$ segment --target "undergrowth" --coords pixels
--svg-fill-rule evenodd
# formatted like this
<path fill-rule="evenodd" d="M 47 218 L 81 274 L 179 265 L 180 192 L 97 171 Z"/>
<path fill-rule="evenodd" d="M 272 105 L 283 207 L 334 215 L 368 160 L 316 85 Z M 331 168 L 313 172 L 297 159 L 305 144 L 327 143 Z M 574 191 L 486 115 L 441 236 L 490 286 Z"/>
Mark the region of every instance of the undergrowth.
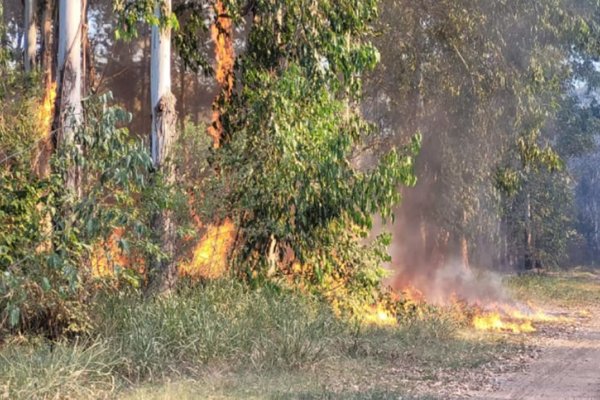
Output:
<path fill-rule="evenodd" d="M 186 287 L 170 297 L 147 299 L 137 290 L 97 295 L 91 315 L 92 330 L 86 336 L 57 342 L 41 338 L 12 337 L 0 345 L 0 393 L 11 399 L 58 398 L 62 399 L 107 398 L 119 397 L 133 388 L 186 379 L 200 379 L 207 369 L 214 368 L 234 374 L 302 374 L 328 367 L 344 371 L 340 365 L 392 365 L 410 360 L 415 365 L 427 368 L 449 367 L 471 367 L 492 357 L 485 345 L 460 339 L 457 333 L 461 325 L 441 311 L 433 309 L 402 321 L 397 327 L 362 326 L 338 319 L 324 303 L 297 294 L 269 288 L 251 289 L 245 284 L 228 281 L 207 284 L 203 287 Z"/>

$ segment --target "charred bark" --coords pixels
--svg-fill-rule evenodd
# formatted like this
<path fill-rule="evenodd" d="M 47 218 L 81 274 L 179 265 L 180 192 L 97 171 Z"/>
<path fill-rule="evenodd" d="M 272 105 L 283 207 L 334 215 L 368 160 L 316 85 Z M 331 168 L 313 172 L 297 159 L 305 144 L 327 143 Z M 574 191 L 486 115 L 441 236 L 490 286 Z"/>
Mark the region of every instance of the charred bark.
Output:
<path fill-rule="evenodd" d="M 54 56 L 57 51 L 54 47 L 54 28 L 55 4 L 53 0 L 45 0 L 43 4 L 41 23 L 41 67 L 45 97 L 44 101 L 53 104 L 44 104 L 44 106 L 50 105 L 54 109 L 56 108 L 55 99 L 56 88 L 54 79 L 56 66 Z M 36 175 L 40 178 L 47 178 L 50 174 L 50 161 L 55 148 L 51 132 L 54 126 L 51 123 L 48 130 L 38 144 L 33 168 Z"/>
<path fill-rule="evenodd" d="M 162 210 L 153 217 L 153 228 L 161 245 L 161 249 L 167 258 L 153 260 L 149 277 L 149 293 L 165 293 L 173 289 L 177 279 L 177 270 L 174 258 L 176 237 L 172 211 L 168 210 Z M 168 92 L 159 101 L 154 110 L 153 130 L 156 134 L 153 141 L 153 148 L 156 153 L 155 166 L 156 170 L 161 172 L 167 184 L 173 184 L 175 180 L 173 166 L 168 157 L 175 138 L 177 118 L 175 106 L 175 97 Z"/>

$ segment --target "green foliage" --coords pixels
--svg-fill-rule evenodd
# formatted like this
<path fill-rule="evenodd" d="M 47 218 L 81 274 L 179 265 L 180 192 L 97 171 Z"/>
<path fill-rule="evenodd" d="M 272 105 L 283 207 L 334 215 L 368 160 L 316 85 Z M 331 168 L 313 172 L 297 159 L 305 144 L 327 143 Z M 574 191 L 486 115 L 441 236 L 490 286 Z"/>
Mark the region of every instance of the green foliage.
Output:
<path fill-rule="evenodd" d="M 151 26 L 168 27 L 175 30 L 179 29 L 179 21 L 174 13 L 168 13 L 164 12 L 165 6 L 162 0 L 114 0 L 113 8 L 119 19 L 119 23 L 115 31 L 115 35 L 117 39 L 123 38 L 126 39 L 137 37 L 138 33 L 137 25 L 140 21 Z M 160 17 L 156 17 L 155 8 L 158 6 L 161 10 Z"/>
<path fill-rule="evenodd" d="M 374 161 L 362 162 L 366 156 L 358 150 L 378 135 L 373 127 L 361 118 L 358 105 L 362 73 L 373 69 L 380 56 L 367 39 L 369 27 L 377 12 L 375 1 L 314 2 L 290 0 L 277 2 L 256 2 L 252 10 L 254 17 L 248 39 L 247 52 L 239 58 L 239 89 L 234 92 L 231 102 L 224 105 L 223 122 L 226 139 L 221 149 L 215 152 L 213 163 L 219 172 L 209 184 L 209 193 L 218 197 L 218 201 L 207 201 L 218 206 L 208 217 L 231 215 L 240 230 L 240 250 L 236 253 L 239 271 L 250 277 L 275 278 L 289 277 L 325 294 L 334 277 L 356 295 L 365 286 L 371 292 L 381 283 L 383 263 L 389 259 L 382 248 L 389 244 L 389 239 L 376 240 L 372 245 L 364 242 L 375 214 L 389 220 L 393 208 L 400 200 L 399 185 L 413 186 L 416 181 L 413 171 L 414 157 L 420 148 L 420 138 L 416 137 L 403 151 L 392 150 Z M 372 292 L 364 300 L 372 298 Z"/>
<path fill-rule="evenodd" d="M 51 344 L 39 339 L 26 344 L 12 343 L 5 344 L 0 355 L 0 375 L 2 379 L 0 386 L 6 396 L 12 399 L 34 399 L 57 398 L 68 400 L 76 400 L 84 398 L 105 398 L 116 389 L 116 383 L 112 373 L 119 360 L 118 354 L 110 351 L 106 344 L 101 341 L 92 342 L 85 341 L 73 343 L 67 342 L 62 342 Z"/>
<path fill-rule="evenodd" d="M 109 237 L 116 228 L 124 228 L 125 235 L 121 237 L 118 245 L 123 253 L 154 254 L 158 253 L 148 229 L 150 216 L 154 208 L 163 207 L 162 203 L 151 199 L 165 198 L 156 194 L 161 188 L 149 182 L 150 159 L 144 143 L 130 138 L 127 129 L 119 127 L 131 117 L 118 108 L 108 106 L 110 96 L 89 99 L 85 108 L 87 123 L 76 132 L 73 148 L 62 148 L 52 156 L 52 174 L 47 177 L 35 175 L 30 166 L 41 138 L 36 139 L 37 108 L 21 106 L 22 102 L 36 104 L 36 97 L 12 97 L 11 108 L 5 108 L 12 134 L 23 131 L 23 141 L 2 140 L 4 144 L 12 146 L 9 153 L 19 157 L 6 158 L 0 170 L 0 222 L 6 228 L 0 234 L 0 330 L 15 329 L 46 332 L 50 335 L 56 335 L 64 331 L 75 333 L 89 328 L 85 306 L 89 288 L 82 285 L 89 278 L 91 270 L 89 259 L 94 248 Z M 64 191 L 63 172 L 73 164 L 82 175 L 81 198 Z M 74 147 L 84 149 L 85 158 L 80 157 Z M 67 208 L 71 211 L 68 216 L 56 213 Z"/>
<path fill-rule="evenodd" d="M 212 73 L 212 67 L 209 61 L 206 44 L 208 40 L 206 33 L 208 29 L 211 16 L 209 12 L 210 8 L 206 6 L 210 1 L 174 1 L 172 12 L 167 14 L 162 12 L 162 18 L 156 18 L 155 9 L 156 0 L 114 0 L 113 9 L 119 19 L 115 33 L 116 40 L 123 39 L 128 40 L 138 37 L 140 23 L 150 26 L 169 27 L 174 31 L 172 36 L 174 45 L 182 60 L 185 67 L 197 72 L 202 71 L 207 74 Z"/>

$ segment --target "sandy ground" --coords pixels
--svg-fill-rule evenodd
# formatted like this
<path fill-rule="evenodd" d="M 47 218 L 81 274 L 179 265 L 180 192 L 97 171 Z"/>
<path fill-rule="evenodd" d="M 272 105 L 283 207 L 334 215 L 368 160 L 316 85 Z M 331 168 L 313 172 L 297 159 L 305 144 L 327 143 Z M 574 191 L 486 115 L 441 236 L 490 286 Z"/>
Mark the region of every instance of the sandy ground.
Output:
<path fill-rule="evenodd" d="M 539 344 L 541 351 L 539 357 L 526 367 L 523 372 L 508 374 L 498 379 L 499 389 L 492 393 L 474 393 L 467 398 L 482 400 L 565 400 L 573 399 L 582 400 L 600 400 L 600 310 L 595 310 L 590 318 L 580 324 L 569 334 L 562 336 L 544 338 Z"/>

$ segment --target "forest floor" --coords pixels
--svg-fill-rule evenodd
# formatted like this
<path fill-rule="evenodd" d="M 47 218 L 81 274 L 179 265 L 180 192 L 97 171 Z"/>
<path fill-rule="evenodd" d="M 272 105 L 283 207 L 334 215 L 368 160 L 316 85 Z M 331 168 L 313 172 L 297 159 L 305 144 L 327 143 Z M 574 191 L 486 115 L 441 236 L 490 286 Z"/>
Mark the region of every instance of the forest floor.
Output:
<path fill-rule="evenodd" d="M 505 333 L 476 332 L 468 329 L 438 340 L 424 337 L 425 347 L 413 343 L 413 348 L 395 348 L 400 353 L 384 357 L 369 356 L 321 363 L 308 370 L 258 374 L 228 373 L 218 369 L 207 371 L 203 380 L 174 381 L 165 385 L 144 387 L 131 391 L 123 398 L 128 400 L 155 399 L 175 399 L 179 400 L 203 398 L 218 399 L 348 399 L 380 400 L 393 399 L 413 400 L 470 399 L 480 400 L 529 399 L 600 399 L 600 273 L 586 271 L 509 278 L 507 283 L 519 301 L 535 303 L 553 315 L 561 315 L 565 322 L 536 324 L 537 331 L 531 334 L 517 335 Z M 383 335 L 379 344 L 382 349 L 395 349 L 386 341 L 391 339 Z"/>
<path fill-rule="evenodd" d="M 514 299 L 524 304 L 530 303 L 559 318 L 559 322 L 534 323 L 537 332 L 524 334 L 478 331 L 469 326 L 471 319 L 462 311 L 423 307 L 421 318 L 401 322 L 398 326 L 351 329 L 304 300 L 267 291 L 254 291 L 224 282 L 155 302 L 125 295 L 101 301 L 93 314 L 97 319 L 93 338 L 86 342 L 70 341 L 51 343 L 42 338 L 16 338 L 0 346 L 0 399 L 74 399 L 91 398 L 134 400 L 249 399 L 286 400 L 298 399 L 411 400 L 600 399 L 600 271 L 576 271 L 508 277 L 503 280 Z"/>
<path fill-rule="evenodd" d="M 545 302 L 548 306 L 557 308 L 571 318 L 571 322 L 561 327 L 548 327 L 532 337 L 531 342 L 537 358 L 526 365 L 521 371 L 496 376 L 496 390 L 472 392 L 466 397 L 483 400 L 570 400 L 600 400 L 600 275 L 588 272 L 576 272 L 569 275 L 556 275 L 545 278 L 537 278 L 533 285 L 529 284 L 523 285 L 535 288 L 529 296 L 536 300 Z"/>

